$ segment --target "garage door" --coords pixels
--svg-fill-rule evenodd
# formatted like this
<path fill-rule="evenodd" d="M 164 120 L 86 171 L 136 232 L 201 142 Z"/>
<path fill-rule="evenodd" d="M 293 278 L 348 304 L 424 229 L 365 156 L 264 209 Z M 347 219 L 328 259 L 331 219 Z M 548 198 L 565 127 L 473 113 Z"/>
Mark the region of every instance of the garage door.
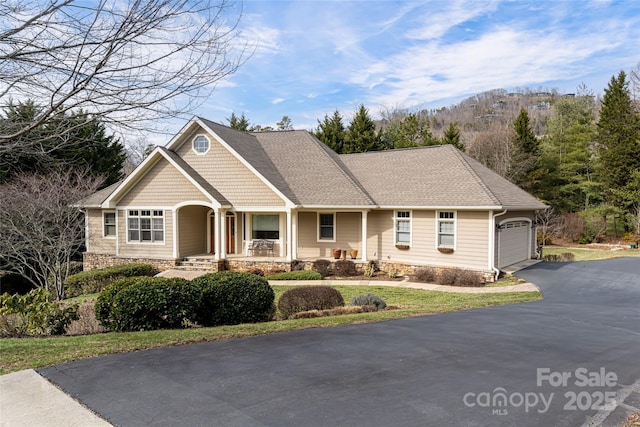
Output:
<path fill-rule="evenodd" d="M 498 269 L 503 267 L 528 259 L 529 255 L 529 247 L 530 243 L 529 238 L 530 224 L 525 221 L 511 221 L 500 225 L 501 229 L 499 233 L 499 248 Z"/>

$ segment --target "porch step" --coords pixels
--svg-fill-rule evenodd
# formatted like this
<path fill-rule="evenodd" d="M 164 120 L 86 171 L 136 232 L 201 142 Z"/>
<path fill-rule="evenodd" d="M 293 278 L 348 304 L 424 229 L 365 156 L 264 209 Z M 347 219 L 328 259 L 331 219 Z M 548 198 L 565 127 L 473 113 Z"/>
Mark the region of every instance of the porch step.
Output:
<path fill-rule="evenodd" d="M 225 262 L 221 260 L 217 260 L 202 258 L 185 258 L 173 269 L 187 271 L 208 270 L 213 271 L 217 271 L 221 270 L 220 264 Z"/>

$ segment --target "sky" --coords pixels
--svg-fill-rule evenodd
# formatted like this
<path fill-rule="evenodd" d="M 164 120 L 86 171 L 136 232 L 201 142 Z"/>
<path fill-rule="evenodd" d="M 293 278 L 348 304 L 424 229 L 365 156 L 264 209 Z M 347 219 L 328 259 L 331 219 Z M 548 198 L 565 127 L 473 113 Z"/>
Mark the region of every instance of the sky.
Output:
<path fill-rule="evenodd" d="M 225 125 L 232 112 L 245 115 L 252 124 L 274 126 L 286 114 L 296 129 L 315 129 L 320 119 L 337 109 L 347 121 L 362 103 L 376 119 L 384 109 L 403 108 L 412 110 L 448 107 L 474 94 L 493 89 L 546 88 L 572 94 L 582 82 L 596 94 L 602 94 L 612 76 L 622 70 L 628 72 L 640 64 L 640 1 L 456 1 L 249 1 L 236 5 L 242 8 L 240 40 L 247 41 L 252 51 L 238 71 L 219 85 L 213 93 L 194 113 Z"/>

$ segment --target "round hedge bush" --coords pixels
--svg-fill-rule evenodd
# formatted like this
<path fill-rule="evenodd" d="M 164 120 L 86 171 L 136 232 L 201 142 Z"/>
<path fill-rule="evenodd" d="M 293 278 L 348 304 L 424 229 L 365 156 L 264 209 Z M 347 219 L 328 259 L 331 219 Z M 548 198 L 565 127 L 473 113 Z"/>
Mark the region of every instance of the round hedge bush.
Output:
<path fill-rule="evenodd" d="M 123 288 L 114 296 L 111 308 L 111 320 L 110 329 L 120 331 L 128 331 L 166 329 L 185 327 L 190 322 L 194 321 L 201 294 L 199 289 L 193 286 L 186 280 L 179 278 L 153 278 L 149 280 L 138 281 Z"/>
<path fill-rule="evenodd" d="M 328 286 L 304 286 L 285 291 L 281 296 L 278 302 L 278 309 L 283 317 L 287 318 L 298 312 L 313 310 L 322 310 L 329 309 L 340 306 L 344 306 L 344 300 L 339 291 Z"/>
<path fill-rule="evenodd" d="M 374 306 L 378 310 L 383 310 L 387 305 L 385 301 L 379 297 L 370 293 L 366 293 L 368 294 L 363 294 L 353 297 L 351 301 L 351 306 Z"/>
<path fill-rule="evenodd" d="M 197 311 L 196 322 L 204 326 L 231 325 L 242 323 L 251 323 L 267 321 L 273 317 L 275 295 L 267 280 L 262 277 L 253 274 L 241 272 L 223 271 L 224 272 L 211 273 L 195 279 L 190 283 L 201 290 L 201 301 Z"/>
<path fill-rule="evenodd" d="M 98 296 L 94 308 L 95 316 L 101 325 L 109 329 L 112 329 L 114 319 L 112 317 L 112 309 L 115 296 L 123 289 L 136 283 L 147 284 L 152 282 L 155 278 L 148 276 L 128 277 L 114 281 L 103 289 Z"/>

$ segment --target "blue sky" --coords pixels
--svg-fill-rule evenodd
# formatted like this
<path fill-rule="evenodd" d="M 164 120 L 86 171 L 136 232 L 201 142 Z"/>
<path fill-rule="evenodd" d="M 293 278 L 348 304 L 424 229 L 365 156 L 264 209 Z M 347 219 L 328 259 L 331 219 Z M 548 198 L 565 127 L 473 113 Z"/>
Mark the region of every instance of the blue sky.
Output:
<path fill-rule="evenodd" d="M 254 52 L 238 72 L 219 85 L 213 94 L 195 113 L 221 123 L 234 112 L 239 115 L 244 112 L 251 124 L 272 125 L 288 114 L 296 129 L 314 129 L 318 120 L 337 109 L 348 119 L 362 102 L 376 118 L 381 110 L 396 107 L 413 109 L 449 106 L 467 97 L 489 89 L 555 88 L 562 92 L 574 92 L 582 81 L 596 94 L 602 93 L 611 77 L 621 70 L 630 71 L 640 62 L 640 1 L 452 1 L 419 2 L 369 1 L 340 2 L 328 1 L 244 1 L 241 23 L 242 37 L 254 47 Z"/>

